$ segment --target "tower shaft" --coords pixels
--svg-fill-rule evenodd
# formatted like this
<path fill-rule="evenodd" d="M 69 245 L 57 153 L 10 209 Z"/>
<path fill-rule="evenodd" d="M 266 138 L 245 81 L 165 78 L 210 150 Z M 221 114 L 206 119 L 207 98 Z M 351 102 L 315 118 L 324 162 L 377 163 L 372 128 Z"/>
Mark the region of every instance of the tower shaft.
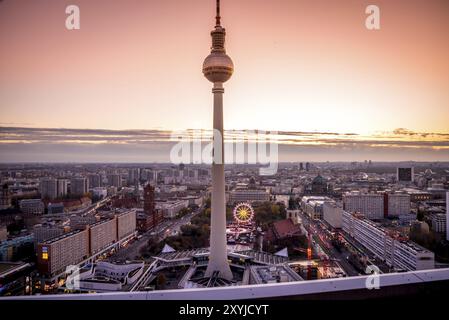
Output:
<path fill-rule="evenodd" d="M 206 272 L 206 277 L 212 276 L 215 271 L 218 271 L 220 277 L 228 280 L 232 280 L 233 276 L 229 266 L 227 257 L 226 234 L 226 216 L 225 193 L 224 158 L 224 139 L 223 116 L 223 95 L 224 91 L 222 83 L 214 83 L 214 87 L 212 91 L 214 96 L 213 129 L 214 127 L 214 161 L 212 165 L 212 188 L 211 211 L 211 225 L 209 262 Z M 221 147 L 221 150 L 216 149 Z"/>

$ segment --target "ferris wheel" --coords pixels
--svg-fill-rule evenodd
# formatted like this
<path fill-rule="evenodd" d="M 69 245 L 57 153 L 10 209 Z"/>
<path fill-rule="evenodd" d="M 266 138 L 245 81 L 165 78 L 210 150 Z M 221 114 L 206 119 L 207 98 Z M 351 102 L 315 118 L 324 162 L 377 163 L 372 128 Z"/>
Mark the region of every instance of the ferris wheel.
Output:
<path fill-rule="evenodd" d="M 240 203 L 234 208 L 233 213 L 234 219 L 239 223 L 248 223 L 252 221 L 254 217 L 254 211 L 252 207 L 249 203 Z"/>

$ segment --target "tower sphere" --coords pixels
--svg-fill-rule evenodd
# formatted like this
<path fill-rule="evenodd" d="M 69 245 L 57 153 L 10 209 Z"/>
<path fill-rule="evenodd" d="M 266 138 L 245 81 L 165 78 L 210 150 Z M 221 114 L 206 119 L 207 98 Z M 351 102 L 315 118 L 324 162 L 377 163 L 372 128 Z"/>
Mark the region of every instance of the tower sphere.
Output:
<path fill-rule="evenodd" d="M 223 83 L 230 79 L 232 75 L 234 70 L 234 66 L 232 61 L 230 57 L 226 53 L 222 52 L 213 52 L 208 56 L 207 56 L 203 64 L 203 73 L 206 78 L 210 81 L 214 83 Z"/>

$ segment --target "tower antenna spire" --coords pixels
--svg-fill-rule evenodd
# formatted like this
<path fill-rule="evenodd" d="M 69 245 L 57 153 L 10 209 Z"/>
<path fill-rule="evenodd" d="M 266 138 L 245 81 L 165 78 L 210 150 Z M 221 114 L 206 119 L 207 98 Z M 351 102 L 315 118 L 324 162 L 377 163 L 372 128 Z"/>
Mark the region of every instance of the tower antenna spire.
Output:
<path fill-rule="evenodd" d="M 220 10 L 220 0 L 217 0 L 216 3 L 216 24 L 218 27 L 221 23 Z"/>

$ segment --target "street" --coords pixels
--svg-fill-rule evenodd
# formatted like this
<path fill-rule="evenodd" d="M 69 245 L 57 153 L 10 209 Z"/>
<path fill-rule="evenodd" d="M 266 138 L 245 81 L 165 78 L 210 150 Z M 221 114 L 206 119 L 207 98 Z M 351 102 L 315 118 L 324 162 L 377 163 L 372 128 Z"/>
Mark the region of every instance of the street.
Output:
<path fill-rule="evenodd" d="M 318 222 L 308 217 L 305 213 L 301 212 L 301 217 L 303 224 L 307 231 L 311 233 L 312 237 L 312 241 L 316 244 L 329 256 L 330 260 L 336 261 L 343 269 L 348 276 L 356 276 L 360 275 L 358 271 L 348 261 L 349 252 L 343 248 L 340 253 L 330 242 L 330 239 L 327 238 L 327 235 L 322 232 L 322 226 L 318 226 Z"/>
<path fill-rule="evenodd" d="M 200 213 L 203 208 L 201 207 L 196 210 L 180 218 L 175 219 L 171 220 L 165 220 L 154 228 L 142 234 L 125 248 L 123 248 L 109 258 L 109 260 L 114 261 L 118 261 L 135 260 L 136 258 L 140 258 L 140 250 L 147 245 L 148 241 L 151 237 L 157 237 L 159 242 L 170 236 L 175 235 L 180 232 L 181 226 L 189 224 L 192 218 L 199 213 Z"/>

